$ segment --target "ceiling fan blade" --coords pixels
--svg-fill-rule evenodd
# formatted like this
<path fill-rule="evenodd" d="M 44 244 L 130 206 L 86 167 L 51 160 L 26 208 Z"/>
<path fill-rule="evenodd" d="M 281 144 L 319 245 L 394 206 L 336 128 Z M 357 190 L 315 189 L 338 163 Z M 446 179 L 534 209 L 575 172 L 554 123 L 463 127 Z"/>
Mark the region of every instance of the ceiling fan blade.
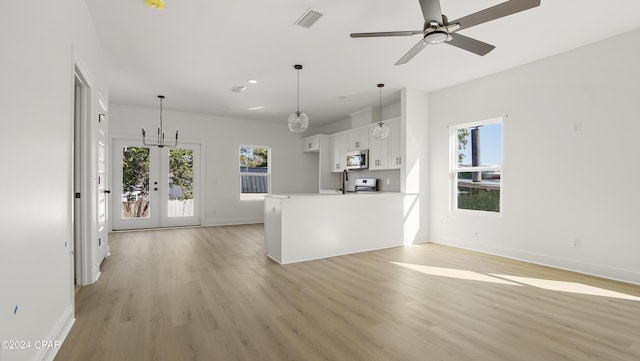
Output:
<path fill-rule="evenodd" d="M 437 21 L 439 25 L 443 25 L 443 21 L 441 9 L 440 2 L 439 0 L 419 0 L 425 22 L 428 23 L 432 21 Z"/>
<path fill-rule="evenodd" d="M 450 34 L 453 39 L 445 43 L 476 54 L 482 56 L 484 56 L 495 48 L 495 46 L 483 42 L 469 37 L 464 36 L 458 33 Z"/>
<path fill-rule="evenodd" d="M 456 23 L 460 24 L 460 29 L 465 29 L 473 26 L 491 21 L 503 17 L 536 7 L 540 5 L 541 0 L 510 0 L 486 9 L 474 13 L 448 23 L 452 24 Z"/>
<path fill-rule="evenodd" d="M 351 38 L 372 37 L 378 37 L 401 36 L 410 36 L 414 35 L 423 34 L 423 30 L 417 30 L 413 31 L 401 31 L 381 32 L 359 33 L 351 33 L 350 36 Z"/>
<path fill-rule="evenodd" d="M 416 55 L 423 49 L 428 45 L 421 39 L 418 43 L 411 48 L 408 52 L 397 61 L 394 65 L 401 65 L 406 63 L 410 60 Z"/>

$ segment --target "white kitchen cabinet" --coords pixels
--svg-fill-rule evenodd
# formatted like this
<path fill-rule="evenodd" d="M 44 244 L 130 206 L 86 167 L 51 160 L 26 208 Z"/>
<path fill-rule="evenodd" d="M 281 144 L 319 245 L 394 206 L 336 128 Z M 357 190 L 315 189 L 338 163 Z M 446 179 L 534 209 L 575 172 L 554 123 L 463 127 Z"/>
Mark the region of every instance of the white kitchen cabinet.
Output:
<path fill-rule="evenodd" d="M 341 172 L 345 169 L 346 163 L 346 154 L 348 150 L 348 139 L 347 132 L 342 132 L 340 133 L 336 133 L 331 135 L 330 139 L 331 157 L 331 172 Z"/>
<path fill-rule="evenodd" d="M 302 151 L 305 152 L 318 152 L 320 149 L 320 136 L 322 136 L 318 134 L 318 135 L 309 136 L 302 139 Z"/>
<path fill-rule="evenodd" d="M 368 127 L 369 143 L 369 170 L 380 170 L 389 168 L 389 137 L 384 139 L 377 139 L 373 137 L 373 129 L 379 125 L 375 123 L 375 125 Z"/>
<path fill-rule="evenodd" d="M 376 170 L 395 169 L 399 169 L 401 164 L 401 149 L 400 142 L 401 138 L 400 129 L 400 123 L 399 118 L 393 118 L 382 122 L 390 128 L 389 136 L 384 139 L 375 139 L 373 136 L 373 129 L 379 125 L 377 123 L 369 127 L 369 169 Z"/>
<path fill-rule="evenodd" d="M 403 159 L 402 158 L 401 135 L 401 129 L 400 122 L 399 118 L 395 118 L 387 122 L 390 128 L 390 134 L 388 138 L 389 142 L 389 169 L 401 169 Z"/>
<path fill-rule="evenodd" d="M 376 192 L 367 194 L 326 194 L 266 195 L 264 203 L 264 232 L 267 256 L 281 264 L 286 264 L 405 245 L 415 242 L 413 233 L 405 231 L 406 223 L 406 215 L 405 204 L 415 204 L 417 195 L 397 192 Z M 354 215 L 358 215 L 358 220 L 354 223 Z M 375 216 L 365 215 L 375 211 Z"/>
<path fill-rule="evenodd" d="M 351 130 L 347 132 L 348 144 L 348 151 L 353 151 L 364 150 L 369 148 L 369 127 L 362 127 L 364 128 L 359 128 Z"/>

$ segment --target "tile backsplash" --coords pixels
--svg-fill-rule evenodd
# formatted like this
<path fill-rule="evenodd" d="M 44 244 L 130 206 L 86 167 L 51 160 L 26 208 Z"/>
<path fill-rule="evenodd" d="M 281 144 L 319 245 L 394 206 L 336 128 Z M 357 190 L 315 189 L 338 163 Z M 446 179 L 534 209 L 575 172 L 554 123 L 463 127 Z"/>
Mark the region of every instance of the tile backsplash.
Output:
<path fill-rule="evenodd" d="M 378 190 L 385 192 L 400 192 L 400 169 L 395 169 L 393 170 L 350 170 L 348 173 L 349 180 L 347 184 L 347 190 L 353 192 L 354 188 L 355 179 L 362 178 L 378 178 Z M 339 185 L 343 173 L 334 173 L 335 177 Z"/>

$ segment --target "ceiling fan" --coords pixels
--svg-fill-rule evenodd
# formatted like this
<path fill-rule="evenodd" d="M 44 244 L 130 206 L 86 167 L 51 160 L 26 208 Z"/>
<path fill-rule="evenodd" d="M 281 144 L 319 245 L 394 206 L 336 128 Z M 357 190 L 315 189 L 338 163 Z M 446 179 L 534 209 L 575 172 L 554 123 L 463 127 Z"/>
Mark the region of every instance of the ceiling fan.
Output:
<path fill-rule="evenodd" d="M 350 33 L 351 38 L 421 35 L 424 37 L 394 64 L 401 65 L 406 63 L 410 60 L 428 45 L 444 43 L 469 51 L 478 55 L 484 56 L 496 47 L 483 42 L 460 34 L 455 32 L 539 6 L 541 0 L 510 0 L 450 22 L 441 11 L 440 0 L 419 0 L 425 22 L 422 30 L 361 33 Z"/>

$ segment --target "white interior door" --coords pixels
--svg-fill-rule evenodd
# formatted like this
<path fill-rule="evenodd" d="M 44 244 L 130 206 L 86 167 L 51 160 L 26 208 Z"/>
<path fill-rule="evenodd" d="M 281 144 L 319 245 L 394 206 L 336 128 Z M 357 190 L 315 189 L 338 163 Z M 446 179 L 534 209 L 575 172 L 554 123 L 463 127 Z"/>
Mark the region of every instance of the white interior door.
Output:
<path fill-rule="evenodd" d="M 107 118 L 105 114 L 99 114 L 99 118 L 97 132 L 97 226 L 98 248 L 98 264 L 100 264 L 109 253 L 107 220 L 108 204 L 108 195 L 110 191 L 107 186 L 107 137 L 106 133 L 107 127 Z"/>
<path fill-rule="evenodd" d="M 179 144 L 177 148 L 144 146 L 141 142 L 115 139 L 114 144 L 113 168 L 114 172 L 113 223 L 114 230 L 196 225 L 200 225 L 200 165 L 200 146 L 196 144 Z"/>

